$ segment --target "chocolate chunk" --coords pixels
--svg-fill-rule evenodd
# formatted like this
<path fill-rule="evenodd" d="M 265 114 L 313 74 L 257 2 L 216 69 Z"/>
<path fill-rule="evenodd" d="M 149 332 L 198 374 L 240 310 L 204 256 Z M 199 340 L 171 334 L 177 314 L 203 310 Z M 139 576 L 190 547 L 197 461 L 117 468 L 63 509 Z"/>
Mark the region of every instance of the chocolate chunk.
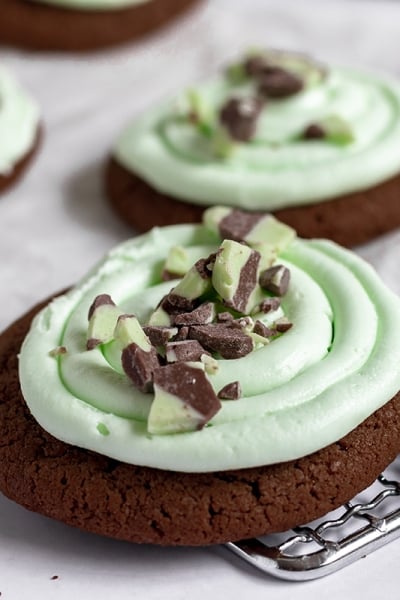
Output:
<path fill-rule="evenodd" d="M 253 340 L 243 330 L 229 327 L 221 323 L 217 323 L 207 325 L 191 326 L 189 330 L 189 339 L 197 339 L 207 351 L 219 353 L 224 359 L 232 359 L 239 358 L 248 354 L 253 350 Z"/>
<path fill-rule="evenodd" d="M 93 302 L 89 309 L 88 316 L 88 321 L 92 317 L 93 313 L 99 306 L 106 305 L 110 305 L 115 306 L 115 304 L 110 295 L 106 294 L 101 294 L 96 297 Z"/>
<path fill-rule="evenodd" d="M 261 95 L 277 99 L 285 98 L 296 94 L 302 90 L 304 86 L 302 79 L 296 75 L 280 67 L 275 67 L 264 72 L 259 78 L 259 83 L 258 90 Z"/>
<path fill-rule="evenodd" d="M 217 314 L 217 322 L 224 323 L 230 322 L 234 320 L 234 318 L 232 314 L 226 311 L 222 312 Z"/>
<path fill-rule="evenodd" d="M 315 140 L 322 139 L 326 137 L 326 132 L 324 128 L 320 125 L 317 123 L 312 123 L 306 127 L 303 133 L 303 138 L 307 140 Z"/>
<path fill-rule="evenodd" d="M 183 327 L 179 327 L 178 333 L 174 336 L 174 341 L 179 341 L 186 340 L 188 337 L 189 331 L 189 327 L 187 326 L 181 326 Z"/>
<path fill-rule="evenodd" d="M 160 367 L 158 356 L 156 351 L 152 346 L 149 352 L 142 350 L 136 343 L 132 343 L 122 351 L 121 361 L 124 371 L 131 380 L 135 386 L 143 392 L 150 392 L 153 388 L 153 377 L 154 371 Z"/>
<path fill-rule="evenodd" d="M 235 381 L 230 383 L 226 385 L 218 392 L 217 397 L 221 399 L 230 400 L 237 400 L 241 397 L 242 393 L 240 383 L 239 381 Z"/>
<path fill-rule="evenodd" d="M 283 333 L 289 330 L 293 325 L 286 317 L 281 317 L 281 318 L 277 320 L 274 324 L 276 331 L 280 333 Z"/>
<path fill-rule="evenodd" d="M 202 304 L 192 311 L 185 313 L 181 313 L 173 317 L 173 323 L 176 325 L 186 325 L 207 324 L 212 322 L 214 318 L 215 314 L 215 304 L 211 302 L 207 302 Z"/>
<path fill-rule="evenodd" d="M 157 434 L 170 433 L 200 429 L 220 410 L 221 404 L 214 391 L 203 369 L 182 363 L 174 363 L 158 368 L 154 373 L 154 386 L 155 394 L 148 421 L 148 429 L 150 433 Z"/>
<path fill-rule="evenodd" d="M 163 269 L 161 276 L 162 281 L 170 281 L 176 279 L 182 278 L 183 276 L 182 274 L 178 274 L 167 270 L 168 269 Z"/>
<path fill-rule="evenodd" d="M 194 266 L 199 274 L 203 279 L 210 279 L 212 272 L 212 266 L 215 261 L 216 253 L 212 253 L 206 258 L 202 258 L 197 261 Z"/>
<path fill-rule="evenodd" d="M 221 238 L 228 239 L 240 242 L 244 240 L 246 236 L 259 222 L 265 215 L 265 213 L 257 212 L 247 212 L 236 209 L 233 209 L 230 213 L 221 220 L 218 227 Z"/>
<path fill-rule="evenodd" d="M 289 284 L 290 278 L 290 270 L 282 265 L 277 265 L 267 269 L 260 274 L 259 281 L 260 286 L 265 289 L 279 296 L 283 296 L 287 292 Z"/>
<path fill-rule="evenodd" d="M 163 346 L 177 334 L 178 332 L 177 328 L 173 327 L 153 326 L 144 326 L 143 330 L 148 337 L 150 341 L 153 346 Z"/>
<path fill-rule="evenodd" d="M 276 331 L 275 330 L 268 327 L 261 321 L 260 320 L 256 320 L 253 331 L 257 334 L 269 339 L 275 335 L 276 335 Z"/>
<path fill-rule="evenodd" d="M 221 108 L 219 117 L 221 123 L 225 126 L 233 140 L 240 142 L 248 142 L 255 134 L 258 119 L 263 107 L 263 103 L 258 97 L 246 97 L 244 98 L 231 98 Z"/>
<path fill-rule="evenodd" d="M 244 63 L 244 69 L 246 74 L 251 77 L 256 77 L 260 75 L 265 69 L 268 65 L 265 57 L 260 54 L 256 54 L 258 55 L 253 55 L 247 58 Z"/>
<path fill-rule="evenodd" d="M 226 324 L 231 327 L 236 327 L 242 329 L 248 330 L 252 330 L 254 325 L 253 320 L 250 316 L 244 316 L 246 317 L 241 317 L 237 319 L 234 319 L 230 322 Z"/>
<path fill-rule="evenodd" d="M 160 304 L 160 306 L 167 314 L 171 315 L 175 315 L 182 312 L 188 311 L 192 311 L 198 305 L 199 301 L 196 299 L 189 299 L 182 296 L 171 291 L 168 295 L 163 298 Z"/>
<path fill-rule="evenodd" d="M 229 306 L 240 312 L 244 313 L 247 312 L 249 299 L 257 284 L 258 267 L 260 260 L 260 254 L 256 251 L 252 251 L 252 252 L 243 268 L 241 269 L 239 281 L 236 291 L 231 301 L 225 303 Z"/>
<path fill-rule="evenodd" d="M 261 312 L 266 313 L 275 311 L 280 307 L 281 303 L 281 301 L 279 297 L 270 297 L 272 298 L 267 298 L 260 303 L 259 308 Z"/>
<path fill-rule="evenodd" d="M 207 353 L 197 340 L 185 340 L 183 341 L 174 341 L 166 343 L 166 356 L 167 362 L 176 362 L 183 361 L 187 362 L 192 361 L 200 361 L 202 355 Z"/>

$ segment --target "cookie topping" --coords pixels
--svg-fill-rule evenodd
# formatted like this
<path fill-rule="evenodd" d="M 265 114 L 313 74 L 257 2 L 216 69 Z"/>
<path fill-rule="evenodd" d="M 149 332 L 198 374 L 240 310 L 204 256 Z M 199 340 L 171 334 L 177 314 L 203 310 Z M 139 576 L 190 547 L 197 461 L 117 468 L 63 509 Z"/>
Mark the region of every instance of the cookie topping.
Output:
<path fill-rule="evenodd" d="M 195 430 L 204 427 L 221 408 L 221 404 L 214 391 L 205 373 L 202 363 L 187 364 L 183 363 L 175 363 L 161 367 L 154 372 L 154 399 L 152 403 L 148 419 L 148 431 L 152 434 L 169 434 Z"/>
<path fill-rule="evenodd" d="M 272 298 L 267 298 L 262 301 L 259 306 L 259 308 L 260 312 L 267 313 L 275 311 L 280 307 L 281 303 L 281 301 L 279 297 L 270 297 Z"/>
<path fill-rule="evenodd" d="M 154 346 L 163 346 L 175 336 L 178 334 L 178 328 L 174 327 L 151 326 L 149 325 L 143 327 L 143 330 L 149 339 L 151 344 Z"/>
<path fill-rule="evenodd" d="M 278 67 L 271 67 L 260 73 L 258 78 L 259 82 L 258 87 L 258 91 L 262 96 L 275 99 L 283 99 L 299 93 L 303 89 L 304 85 L 303 81 L 301 78 L 285 69 Z"/>
<path fill-rule="evenodd" d="M 253 331 L 257 334 L 268 339 L 274 337 L 276 334 L 276 330 L 273 329 L 265 325 L 262 321 L 258 320 L 256 320 Z"/>
<path fill-rule="evenodd" d="M 168 342 L 165 347 L 166 353 L 166 358 L 167 362 L 179 362 L 183 361 L 187 362 L 192 361 L 200 361 L 202 355 L 207 353 L 198 341 L 194 339 L 190 340 L 176 341 Z"/>
<path fill-rule="evenodd" d="M 100 344 L 106 343 L 112 339 L 116 322 L 122 311 L 115 305 L 110 296 L 106 294 L 103 294 L 96 297 L 91 306 L 88 313 L 89 321 L 87 341 L 87 349 L 91 350 Z"/>
<path fill-rule="evenodd" d="M 203 347 L 211 352 L 217 353 L 222 357 L 226 359 L 234 359 L 242 357 L 250 353 L 254 348 L 253 340 L 249 335 L 240 329 L 236 328 L 232 328 L 223 324 L 216 323 L 208 325 L 190 327 L 189 332 L 189 338 L 198 340 Z"/>
<path fill-rule="evenodd" d="M 143 392 L 149 392 L 153 390 L 153 378 L 154 372 L 160 365 L 156 350 L 152 346 L 148 352 L 143 350 L 135 343 L 131 343 L 130 345 L 123 349 L 121 359 L 123 370 L 137 388 Z"/>
<path fill-rule="evenodd" d="M 181 313 L 173 317 L 173 321 L 175 325 L 188 325 L 205 324 L 210 323 L 214 320 L 215 316 L 215 304 L 211 302 L 205 302 L 198 307 L 192 311 L 187 313 Z"/>
<path fill-rule="evenodd" d="M 220 121 L 227 129 L 233 140 L 240 142 L 247 142 L 254 136 L 256 131 L 257 121 L 263 107 L 263 102 L 258 97 L 232 98 L 228 99 L 221 109 L 219 115 Z"/>
<path fill-rule="evenodd" d="M 312 123 L 306 127 L 303 134 L 303 138 L 307 140 L 317 140 L 322 139 L 326 137 L 326 132 L 324 128 L 320 125 L 317 123 Z"/>
<path fill-rule="evenodd" d="M 286 294 L 289 285 L 290 279 L 290 273 L 288 269 L 282 265 L 276 265 L 267 269 L 261 273 L 259 280 L 260 285 L 262 288 L 275 294 L 278 296 L 282 296 Z"/>
<path fill-rule="evenodd" d="M 228 400 L 237 400 L 241 397 L 242 393 L 240 384 L 239 380 L 226 385 L 218 392 L 217 397 L 221 399 Z"/>

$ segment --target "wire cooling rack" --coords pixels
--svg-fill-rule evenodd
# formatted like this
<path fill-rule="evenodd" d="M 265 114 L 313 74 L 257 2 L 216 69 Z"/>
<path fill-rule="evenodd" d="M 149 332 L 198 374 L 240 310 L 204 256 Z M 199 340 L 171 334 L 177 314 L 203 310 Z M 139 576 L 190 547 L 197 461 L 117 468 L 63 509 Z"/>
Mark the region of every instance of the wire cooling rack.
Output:
<path fill-rule="evenodd" d="M 372 486 L 338 509 L 324 518 L 281 534 L 277 534 L 226 544 L 227 548 L 262 572 L 283 579 L 295 581 L 305 581 L 325 576 L 346 566 L 400 536 L 400 457 L 380 475 Z"/>

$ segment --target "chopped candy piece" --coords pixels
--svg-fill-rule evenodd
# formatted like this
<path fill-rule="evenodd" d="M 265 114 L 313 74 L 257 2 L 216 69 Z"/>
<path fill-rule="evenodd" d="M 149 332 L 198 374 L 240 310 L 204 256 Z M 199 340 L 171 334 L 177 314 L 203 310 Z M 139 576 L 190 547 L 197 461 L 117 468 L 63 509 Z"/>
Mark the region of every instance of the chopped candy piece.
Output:
<path fill-rule="evenodd" d="M 252 331 L 254 326 L 254 324 L 253 320 L 250 316 L 247 316 L 236 319 L 234 319 L 230 322 L 226 324 L 231 327 L 236 327 L 242 329 L 246 331 Z"/>
<path fill-rule="evenodd" d="M 253 307 L 256 303 L 253 298 L 258 286 L 257 280 L 258 276 L 257 272 L 260 259 L 260 254 L 247 246 L 231 240 L 224 240 L 217 255 L 213 271 L 212 278 L 213 287 L 220 295 L 225 305 L 233 309 L 242 313 L 250 312 Z"/>
<path fill-rule="evenodd" d="M 215 374 L 219 369 L 219 364 L 217 360 L 207 353 L 205 353 L 201 355 L 200 360 L 203 364 L 206 372 L 208 374 Z"/>
<path fill-rule="evenodd" d="M 153 326 L 168 327 L 172 325 L 172 322 L 170 316 L 163 306 L 159 305 L 151 315 L 148 321 L 148 326 Z"/>
<path fill-rule="evenodd" d="M 166 343 L 166 358 L 168 363 L 182 361 L 186 362 L 191 361 L 200 361 L 202 355 L 207 353 L 197 340 L 184 340 L 182 341 L 174 341 Z"/>
<path fill-rule="evenodd" d="M 174 340 L 175 341 L 179 341 L 186 340 L 188 337 L 189 331 L 189 327 L 187 326 L 184 326 L 180 327 L 177 334 L 175 335 Z"/>
<path fill-rule="evenodd" d="M 303 90 L 304 86 L 303 80 L 298 76 L 280 67 L 269 67 L 268 69 L 264 69 L 258 76 L 258 90 L 261 95 L 275 99 L 282 99 L 296 94 Z"/>
<path fill-rule="evenodd" d="M 277 320 L 274 324 L 275 328 L 278 333 L 283 333 L 289 330 L 293 325 L 286 317 L 281 317 L 281 318 Z"/>
<path fill-rule="evenodd" d="M 264 313 L 272 312 L 277 310 L 280 306 L 281 305 L 281 301 L 279 297 L 275 297 L 271 298 L 267 298 L 262 301 L 259 306 L 259 310 Z"/>
<path fill-rule="evenodd" d="M 114 336 L 115 341 L 120 347 L 122 349 L 134 342 L 144 351 L 149 352 L 152 346 L 149 339 L 143 330 L 137 318 L 133 315 L 124 314 L 119 316 L 114 332 Z"/>
<path fill-rule="evenodd" d="M 189 330 L 189 339 L 197 339 L 206 350 L 220 354 L 223 358 L 230 359 L 239 358 L 248 354 L 253 350 L 254 346 L 253 341 L 250 336 L 245 333 L 242 329 L 233 328 L 221 323 L 193 326 Z"/>
<path fill-rule="evenodd" d="M 183 277 L 188 270 L 189 270 L 191 266 L 188 254 L 186 249 L 181 246 L 175 246 L 170 249 L 163 269 L 162 276 L 162 280 L 168 280 Z"/>
<path fill-rule="evenodd" d="M 352 143 L 354 140 L 354 134 L 348 122 L 338 115 L 331 115 L 319 121 L 319 125 L 324 129 L 326 140 L 338 145 L 346 145 Z"/>
<path fill-rule="evenodd" d="M 240 142 L 247 142 L 255 135 L 258 118 L 263 108 L 263 103 L 258 97 L 244 97 L 240 98 L 231 98 L 222 106 L 219 117 L 221 123 L 225 126 L 233 140 Z"/>
<path fill-rule="evenodd" d="M 240 383 L 239 381 L 235 381 L 230 383 L 226 385 L 218 392 L 217 396 L 219 399 L 232 400 L 237 400 L 241 397 L 242 393 Z"/>
<path fill-rule="evenodd" d="M 154 347 L 150 346 L 150 351 L 145 351 L 133 342 L 130 345 L 123 349 L 121 359 L 123 370 L 137 388 L 143 392 L 151 392 L 153 389 L 153 373 L 160 365 L 157 353 Z"/>
<path fill-rule="evenodd" d="M 213 260 L 210 256 L 208 259 L 201 259 L 193 265 L 172 291 L 163 300 L 161 304 L 162 308 L 170 314 L 174 312 L 190 311 L 194 309 L 198 303 L 199 298 L 211 289 L 211 272 L 207 268 L 207 263 Z M 169 303 L 170 309 L 166 303 Z"/>
<path fill-rule="evenodd" d="M 276 335 L 276 331 L 266 326 L 262 321 L 258 320 L 257 320 L 254 325 L 253 332 L 263 337 L 268 338 L 274 337 Z"/>
<path fill-rule="evenodd" d="M 226 323 L 226 322 L 230 322 L 234 320 L 234 318 L 232 314 L 226 311 L 222 312 L 217 314 L 217 322 Z"/>
<path fill-rule="evenodd" d="M 152 326 L 144 326 L 143 330 L 148 337 L 150 341 L 153 346 L 163 346 L 174 337 L 178 333 L 178 329 L 176 327 L 158 326 Z"/>
<path fill-rule="evenodd" d="M 257 77 L 262 74 L 265 69 L 268 65 L 266 57 L 261 54 L 255 54 L 249 56 L 244 63 L 244 69 L 246 74 L 251 77 Z"/>
<path fill-rule="evenodd" d="M 259 280 L 260 286 L 268 291 L 277 295 L 281 296 L 285 295 L 288 289 L 289 284 L 290 280 L 290 270 L 282 265 L 276 265 L 264 271 L 260 275 Z"/>
<path fill-rule="evenodd" d="M 203 214 L 202 220 L 205 226 L 211 231 L 219 235 L 219 225 L 222 220 L 231 213 L 232 209 L 228 207 L 222 206 L 214 206 L 216 207 L 211 207 L 205 210 Z"/>
<path fill-rule="evenodd" d="M 177 315 L 173 318 L 174 325 L 187 325 L 206 324 L 210 323 L 214 320 L 216 312 L 215 309 L 215 304 L 211 302 L 205 302 L 196 308 L 192 311 L 187 313 L 181 313 Z"/>
<path fill-rule="evenodd" d="M 87 339 L 87 349 L 90 350 L 101 344 L 106 343 L 113 339 L 114 331 L 117 320 L 123 311 L 115 305 L 110 296 L 106 294 L 103 294 L 96 297 L 89 310 L 89 321 Z"/>
<path fill-rule="evenodd" d="M 156 369 L 154 373 L 154 398 L 148 418 L 148 431 L 152 434 L 170 434 L 201 429 L 221 409 L 221 404 L 214 391 L 203 369 L 201 362 L 199 368 L 183 363 L 174 363 Z"/>
<path fill-rule="evenodd" d="M 322 139 L 326 137 L 326 132 L 324 128 L 320 125 L 317 123 L 312 123 L 306 127 L 303 133 L 303 138 L 307 140 L 315 140 Z"/>

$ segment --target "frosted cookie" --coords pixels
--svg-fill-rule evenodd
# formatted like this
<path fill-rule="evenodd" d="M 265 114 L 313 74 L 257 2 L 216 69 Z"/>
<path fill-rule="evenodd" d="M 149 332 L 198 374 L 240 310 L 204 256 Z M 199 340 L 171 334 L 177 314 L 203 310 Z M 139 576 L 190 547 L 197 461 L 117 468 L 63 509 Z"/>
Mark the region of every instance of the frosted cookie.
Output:
<path fill-rule="evenodd" d="M 199 0 L 2 0 L 2 17 L 0 21 L 0 43 L 38 50 L 83 51 L 93 50 L 126 42 L 137 39 L 172 21 L 191 7 Z"/>
<path fill-rule="evenodd" d="M 372 268 L 352 253 L 328 241 L 298 239 L 293 230 L 268 215 L 241 214 L 224 206 L 206 211 L 204 224 L 157 228 L 114 249 L 73 289 L 25 315 L 0 336 L 0 491 L 30 509 L 86 530 L 138 543 L 197 545 L 219 543 L 286 529 L 325 514 L 367 487 L 400 450 L 400 300 L 384 286 Z"/>
<path fill-rule="evenodd" d="M 0 193 L 16 181 L 24 172 L 36 150 L 39 143 L 40 132 L 39 111 L 36 103 L 26 91 L 20 86 L 6 69 L 0 67 Z"/>
<path fill-rule="evenodd" d="M 247 210 L 272 212 L 280 219 L 292 226 L 304 237 L 326 237 L 348 246 L 360 243 L 400 225 L 399 193 L 400 189 L 400 83 L 387 77 L 343 68 L 328 69 L 301 55 L 276 52 L 254 52 L 233 65 L 211 82 L 202 84 L 145 113 L 126 128 L 115 143 L 106 173 L 106 189 L 112 205 L 122 218 L 142 232 L 153 226 L 200 220 L 203 210 L 210 204 L 224 204 Z"/>

